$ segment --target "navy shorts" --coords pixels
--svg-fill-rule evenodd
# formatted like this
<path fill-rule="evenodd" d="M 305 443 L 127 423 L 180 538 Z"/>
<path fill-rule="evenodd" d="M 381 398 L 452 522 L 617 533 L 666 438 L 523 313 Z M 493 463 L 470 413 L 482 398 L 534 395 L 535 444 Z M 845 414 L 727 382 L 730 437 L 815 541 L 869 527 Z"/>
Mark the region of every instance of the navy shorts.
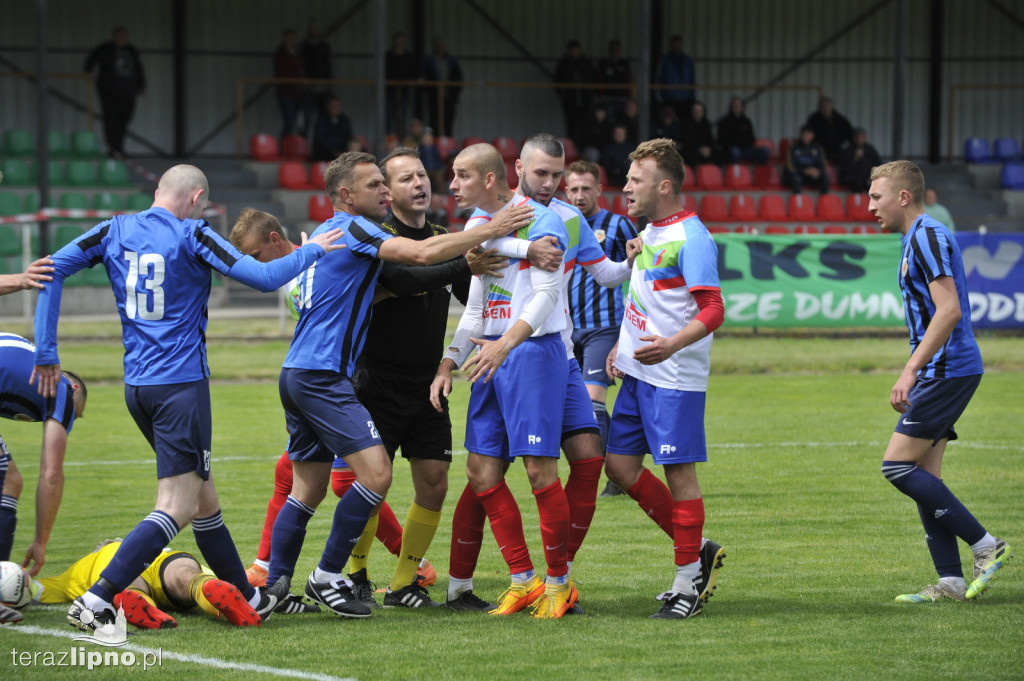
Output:
<path fill-rule="evenodd" d="M 909 409 L 898 418 L 895 431 L 910 437 L 932 440 L 933 445 L 943 439 L 954 440 L 958 437 L 954 429 L 954 425 L 965 409 L 980 383 L 982 374 L 964 377 L 919 379 L 908 395 Z"/>
<path fill-rule="evenodd" d="M 574 354 L 582 369 L 583 380 L 586 385 L 612 386 L 615 381 L 607 375 L 606 364 L 608 355 L 617 342 L 620 330 L 618 326 L 592 328 L 575 330 L 572 335 L 572 341 L 574 345 Z"/>
<path fill-rule="evenodd" d="M 561 441 L 582 433 L 590 433 L 599 434 L 592 402 L 582 379 L 580 367 L 577 361 L 574 357 L 568 361 L 569 370 L 563 414 Z"/>
<path fill-rule="evenodd" d="M 156 453 L 158 479 L 193 472 L 208 481 L 210 473 L 212 430 L 211 406 L 208 379 L 188 383 L 152 386 L 125 386 L 125 398 L 128 409 L 140 430 Z"/>
<path fill-rule="evenodd" d="M 357 372 L 354 382 L 357 396 L 372 416 L 388 454 L 393 459 L 399 447 L 403 457 L 448 461 L 452 461 L 452 434 L 447 399 L 442 396 L 443 412 L 436 411 L 429 401 L 429 392 L 434 373 L 416 378 L 375 368 Z"/>
<path fill-rule="evenodd" d="M 337 457 L 343 457 L 375 445 L 384 444 L 368 411 L 357 398 L 349 378 L 337 372 L 288 368 L 283 368 L 279 380 L 279 390 L 289 434 L 289 459 L 293 461 L 316 462 L 331 462 Z"/>

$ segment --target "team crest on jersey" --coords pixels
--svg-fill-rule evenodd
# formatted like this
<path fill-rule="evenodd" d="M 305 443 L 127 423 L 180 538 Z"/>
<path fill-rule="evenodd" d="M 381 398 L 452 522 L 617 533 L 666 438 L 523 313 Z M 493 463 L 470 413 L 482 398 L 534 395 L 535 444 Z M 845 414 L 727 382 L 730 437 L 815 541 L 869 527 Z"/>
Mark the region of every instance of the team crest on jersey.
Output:
<path fill-rule="evenodd" d="M 606 237 L 606 231 L 602 229 L 596 229 L 593 233 L 598 243 L 601 244 L 605 241 Z"/>
<path fill-rule="evenodd" d="M 641 331 L 646 331 L 648 315 L 645 308 L 631 294 L 627 300 L 624 313 L 624 320 L 628 321 Z"/>
<path fill-rule="evenodd" d="M 507 319 L 511 318 L 511 292 L 500 287 L 492 283 L 489 288 L 488 294 L 483 313 L 484 318 Z"/>
<path fill-rule="evenodd" d="M 901 267 L 901 276 L 905 277 L 907 274 L 909 269 L 909 265 L 908 258 L 905 257 L 902 262 Z"/>
<path fill-rule="evenodd" d="M 666 249 L 662 248 L 655 252 L 652 262 L 652 267 L 659 267 L 661 264 L 665 254 L 666 254 Z"/>

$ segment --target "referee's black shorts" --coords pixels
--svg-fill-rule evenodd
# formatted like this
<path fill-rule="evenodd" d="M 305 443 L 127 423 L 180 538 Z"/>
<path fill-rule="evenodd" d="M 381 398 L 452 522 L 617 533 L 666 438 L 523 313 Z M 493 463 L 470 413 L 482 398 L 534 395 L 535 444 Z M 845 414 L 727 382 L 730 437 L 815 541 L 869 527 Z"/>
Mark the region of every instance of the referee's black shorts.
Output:
<path fill-rule="evenodd" d="M 447 400 L 442 397 L 443 413 L 436 411 L 429 401 L 429 390 L 434 374 L 414 376 L 381 370 L 376 367 L 369 369 L 361 367 L 353 378 L 357 396 L 370 413 L 390 458 L 400 449 L 403 457 L 448 461 L 452 461 L 452 431 Z"/>

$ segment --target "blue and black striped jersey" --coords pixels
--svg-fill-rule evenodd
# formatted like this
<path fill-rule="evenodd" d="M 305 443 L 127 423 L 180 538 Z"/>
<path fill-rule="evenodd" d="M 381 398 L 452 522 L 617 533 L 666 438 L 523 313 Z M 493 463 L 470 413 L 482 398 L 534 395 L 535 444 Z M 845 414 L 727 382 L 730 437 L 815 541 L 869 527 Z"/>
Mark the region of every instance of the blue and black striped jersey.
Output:
<path fill-rule="evenodd" d="M 58 420 L 69 434 L 75 419 L 73 392 L 70 381 L 62 375 L 55 397 L 47 398 L 39 394 L 35 385 L 29 383 L 34 364 L 35 347 L 26 339 L 12 333 L 0 333 L 0 417 L 19 421 L 40 422 L 50 419 Z"/>
<path fill-rule="evenodd" d="M 624 314 L 622 287 L 609 288 L 600 286 L 578 262 L 574 268 L 569 285 L 568 301 L 574 329 L 586 329 L 619 325 Z M 603 209 L 586 220 L 609 260 L 619 262 L 626 259 L 626 242 L 637 235 L 636 228 L 628 218 Z"/>

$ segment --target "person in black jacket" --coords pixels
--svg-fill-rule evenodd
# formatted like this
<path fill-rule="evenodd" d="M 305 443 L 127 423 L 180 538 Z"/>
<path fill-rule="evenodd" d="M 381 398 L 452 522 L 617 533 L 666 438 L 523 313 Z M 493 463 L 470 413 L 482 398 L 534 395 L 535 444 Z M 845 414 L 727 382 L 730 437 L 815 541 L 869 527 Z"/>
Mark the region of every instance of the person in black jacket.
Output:
<path fill-rule="evenodd" d="M 727 160 L 732 163 L 743 161 L 764 164 L 769 161 L 769 149 L 757 146 L 752 121 L 745 115 L 743 99 L 739 97 L 733 97 L 730 102 L 730 107 L 728 112 L 717 121 L 717 135 L 718 143 L 726 155 Z"/>
<path fill-rule="evenodd" d="M 882 164 L 882 160 L 877 150 L 867 142 L 866 131 L 862 128 L 856 128 L 853 135 L 853 142 L 842 150 L 839 167 L 839 181 L 855 192 L 867 192 L 871 182 L 870 177 L 873 168 Z"/>
<path fill-rule="evenodd" d="M 788 152 L 786 165 L 783 175 L 783 183 L 793 189 L 794 194 L 801 194 L 804 183 L 809 183 L 817 187 L 822 194 L 829 193 L 829 176 L 827 170 L 825 153 L 821 146 L 816 142 L 814 132 L 809 126 L 805 125 L 800 129 L 800 136 L 790 148 Z"/>
<path fill-rule="evenodd" d="M 557 93 L 562 105 L 567 135 L 575 142 L 578 147 L 582 145 L 583 126 L 589 112 L 593 96 L 593 91 L 584 87 L 558 88 Z M 583 54 L 582 47 L 578 40 L 569 40 L 566 51 L 556 67 L 555 82 L 577 85 L 597 82 L 598 78 L 590 59 Z"/>
<path fill-rule="evenodd" d="M 327 103 L 326 112 L 319 116 L 314 129 L 313 148 L 313 161 L 331 161 L 341 154 L 348 150 L 349 143 L 354 136 L 350 119 L 342 110 L 342 104 L 339 98 L 331 96 Z"/>
<path fill-rule="evenodd" d="M 819 99 L 818 110 L 810 115 L 805 124 L 813 130 L 816 142 L 825 150 L 828 160 L 834 163 L 838 162 L 841 149 L 853 139 L 853 128 L 848 119 L 834 109 L 833 100 L 829 97 L 823 97 Z"/>
<path fill-rule="evenodd" d="M 139 52 L 129 41 L 127 29 L 118 25 L 113 32 L 113 39 L 97 46 L 89 54 L 84 67 L 87 73 L 98 67 L 96 85 L 102 108 L 105 137 L 109 153 L 124 155 L 124 139 L 128 125 L 134 113 L 136 97 L 144 93 L 146 84 Z"/>
<path fill-rule="evenodd" d="M 724 155 L 715 138 L 710 121 L 706 117 L 705 105 L 699 101 L 694 101 L 691 106 L 689 117 L 685 118 L 680 122 L 681 138 L 681 153 L 686 164 L 692 167 L 702 164 L 722 164 L 724 160 Z"/>

